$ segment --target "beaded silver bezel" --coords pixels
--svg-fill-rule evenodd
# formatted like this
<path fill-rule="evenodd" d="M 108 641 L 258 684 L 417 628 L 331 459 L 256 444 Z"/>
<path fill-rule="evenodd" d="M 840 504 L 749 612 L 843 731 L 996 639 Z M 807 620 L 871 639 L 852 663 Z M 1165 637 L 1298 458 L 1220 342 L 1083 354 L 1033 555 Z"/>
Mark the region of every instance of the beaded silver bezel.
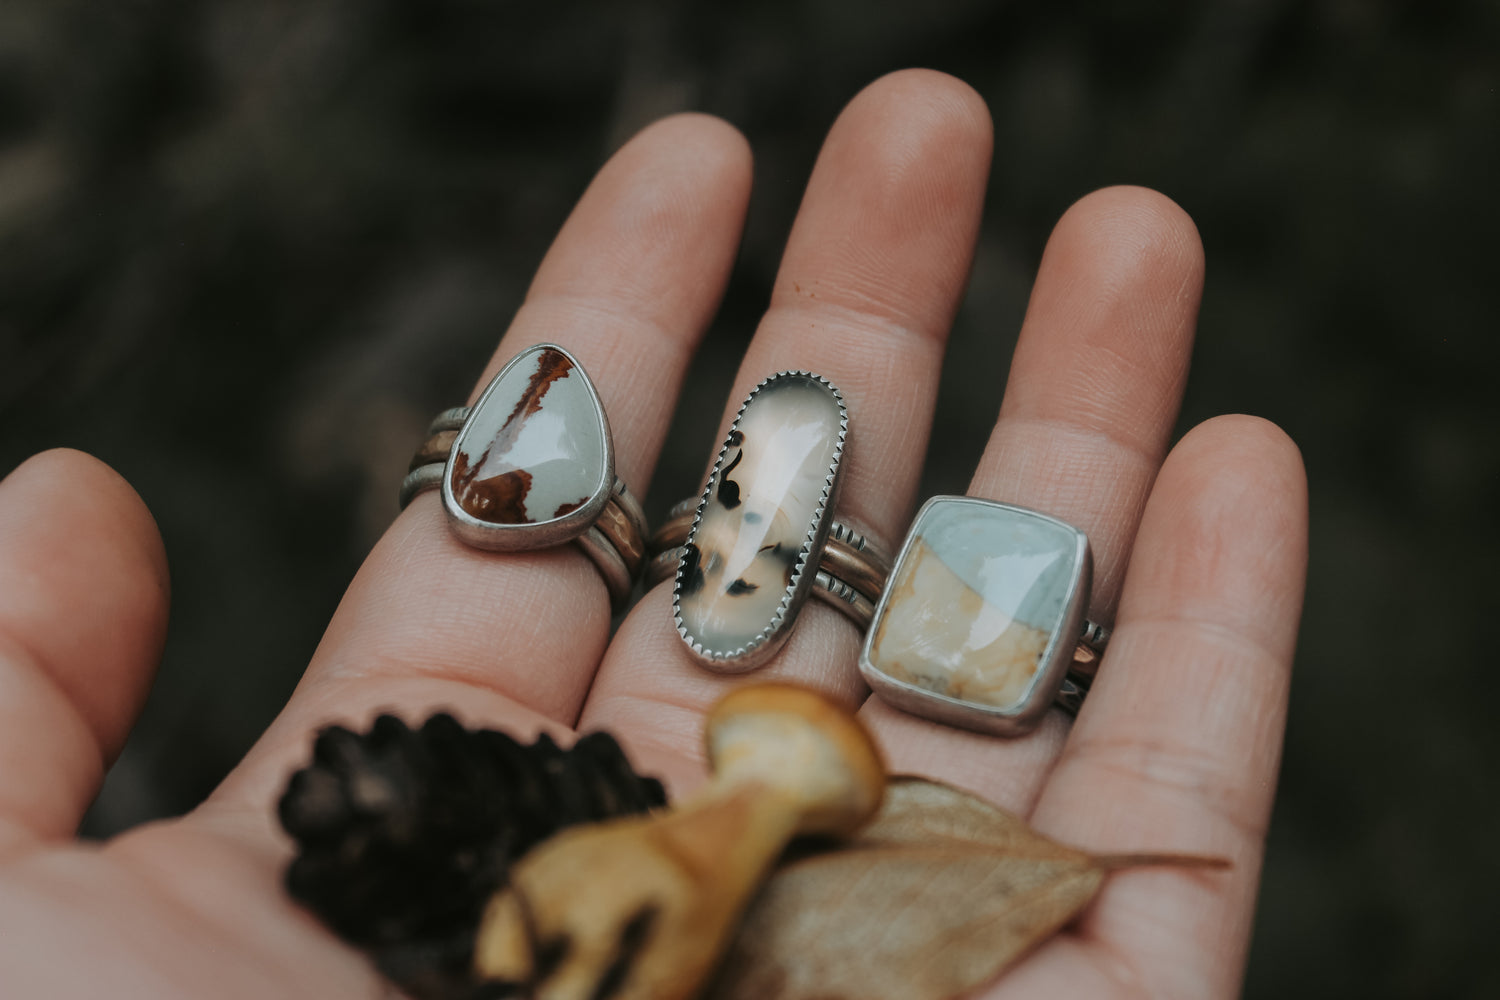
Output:
<path fill-rule="evenodd" d="M 693 521 L 673 582 L 673 613 L 675 628 L 696 660 L 709 670 L 721 673 L 741 673 L 756 669 L 772 658 L 785 642 L 801 608 L 815 583 L 818 564 L 830 526 L 848 431 L 848 413 L 841 393 L 831 381 L 808 370 L 785 370 L 766 377 L 747 395 L 722 443 L 709 476 L 698 499 Z M 706 506 L 718 482 L 734 436 L 747 409 L 762 391 L 781 380 L 797 379 L 824 388 L 838 407 L 838 431 L 827 473 L 788 584 L 772 618 L 754 638 L 732 650 L 711 650 L 691 634 L 683 621 L 681 606 L 687 552 L 696 539 Z"/>

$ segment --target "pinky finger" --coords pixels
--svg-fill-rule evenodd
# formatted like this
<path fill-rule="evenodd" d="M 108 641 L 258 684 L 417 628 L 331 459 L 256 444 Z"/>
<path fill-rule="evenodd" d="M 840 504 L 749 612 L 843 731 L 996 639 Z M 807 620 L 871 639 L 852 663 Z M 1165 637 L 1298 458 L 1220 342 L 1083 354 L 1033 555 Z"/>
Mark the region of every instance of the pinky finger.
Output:
<path fill-rule="evenodd" d="M 1067 983 L 1066 995 L 1234 996 L 1238 993 L 1281 751 L 1293 649 L 1300 615 L 1306 564 L 1307 516 L 1305 476 L 1297 449 L 1277 427 L 1254 417 L 1220 417 L 1193 429 L 1169 455 L 1149 498 L 1124 584 L 1117 628 L 1093 689 L 1031 818 L 1036 828 L 1066 842 L 1102 852 L 1164 851 L 1229 857 L 1233 867 L 1226 873 L 1148 868 L 1114 875 L 1074 933 L 1055 940 L 1005 982 L 1005 989 Z"/>

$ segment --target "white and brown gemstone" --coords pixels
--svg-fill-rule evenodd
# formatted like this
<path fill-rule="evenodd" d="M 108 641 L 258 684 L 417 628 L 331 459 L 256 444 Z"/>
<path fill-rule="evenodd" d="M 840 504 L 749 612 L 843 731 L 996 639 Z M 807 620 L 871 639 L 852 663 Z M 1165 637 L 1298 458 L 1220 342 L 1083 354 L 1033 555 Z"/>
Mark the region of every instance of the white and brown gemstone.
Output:
<path fill-rule="evenodd" d="M 929 714 L 933 707 L 921 701 L 934 695 L 946 703 L 938 712 L 942 720 L 1005 732 L 1007 716 L 1036 716 L 1045 710 L 1067 665 L 1088 587 L 1088 547 L 1082 533 L 1061 522 L 1020 508 L 963 497 L 938 497 L 928 502 L 912 527 L 866 641 L 860 666 L 874 689 L 902 707 Z"/>
<path fill-rule="evenodd" d="M 839 392 L 824 379 L 804 372 L 784 372 L 765 380 L 747 400 L 724 443 L 679 565 L 675 609 L 680 631 L 700 658 L 722 669 L 748 669 L 773 651 L 796 615 L 798 598 L 806 593 L 831 516 L 831 496 L 840 461 L 847 417 Z"/>
<path fill-rule="evenodd" d="M 587 506 L 597 507 L 613 485 L 609 460 L 608 431 L 596 393 L 576 361 L 559 348 L 543 344 L 522 353 L 502 370 L 475 406 L 454 444 L 445 492 L 462 515 L 483 525 L 527 525 L 555 521 Z"/>

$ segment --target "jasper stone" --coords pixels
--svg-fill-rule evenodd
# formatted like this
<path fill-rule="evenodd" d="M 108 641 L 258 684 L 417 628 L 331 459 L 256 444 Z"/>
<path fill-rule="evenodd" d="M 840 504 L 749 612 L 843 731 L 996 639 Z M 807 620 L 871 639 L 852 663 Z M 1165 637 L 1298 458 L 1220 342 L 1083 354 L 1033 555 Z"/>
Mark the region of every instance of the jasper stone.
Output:
<path fill-rule="evenodd" d="M 445 492 L 461 512 L 478 523 L 494 525 L 526 525 L 558 520 L 589 505 L 597 507 L 613 485 L 608 453 L 607 428 L 596 392 L 574 360 L 559 348 L 544 344 L 522 353 L 502 370 L 477 403 L 454 444 Z"/>
<path fill-rule="evenodd" d="M 790 625 L 815 567 L 803 572 L 826 533 L 831 513 L 829 501 L 841 454 L 847 415 L 836 389 L 817 376 L 798 372 L 774 375 L 751 394 L 728 435 L 703 500 L 679 570 L 676 609 L 679 626 L 696 653 L 709 661 L 740 657 L 755 647 L 774 646 Z M 727 669 L 748 669 L 746 660 L 721 664 Z"/>
<path fill-rule="evenodd" d="M 1048 702 L 1068 662 L 1088 585 L 1088 548 L 1080 531 L 1054 519 L 1006 505 L 957 497 L 932 499 L 918 516 L 891 576 L 888 590 L 868 635 L 860 665 L 874 685 L 887 678 L 911 689 L 1001 714 L 1044 711 L 1047 704 L 1034 705 L 1033 692 L 1046 688 Z"/>

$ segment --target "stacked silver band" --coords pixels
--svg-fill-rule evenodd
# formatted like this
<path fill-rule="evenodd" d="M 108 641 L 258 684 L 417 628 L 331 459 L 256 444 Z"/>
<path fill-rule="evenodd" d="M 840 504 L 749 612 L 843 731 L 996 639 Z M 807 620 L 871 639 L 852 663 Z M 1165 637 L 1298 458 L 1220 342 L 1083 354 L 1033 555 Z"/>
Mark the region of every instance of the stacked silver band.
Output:
<path fill-rule="evenodd" d="M 886 549 L 867 534 L 836 520 L 830 526 L 811 593 L 847 616 L 863 629 L 868 627 L 891 565 L 891 558 Z M 678 502 L 668 513 L 667 519 L 651 539 L 645 578 L 647 588 L 674 578 L 699 500 L 695 497 Z"/>
<path fill-rule="evenodd" d="M 444 468 L 453 444 L 472 408 L 465 406 L 443 410 L 428 426 L 426 439 L 413 456 L 399 490 L 399 507 L 404 510 L 415 496 L 427 490 L 440 488 Z"/>

